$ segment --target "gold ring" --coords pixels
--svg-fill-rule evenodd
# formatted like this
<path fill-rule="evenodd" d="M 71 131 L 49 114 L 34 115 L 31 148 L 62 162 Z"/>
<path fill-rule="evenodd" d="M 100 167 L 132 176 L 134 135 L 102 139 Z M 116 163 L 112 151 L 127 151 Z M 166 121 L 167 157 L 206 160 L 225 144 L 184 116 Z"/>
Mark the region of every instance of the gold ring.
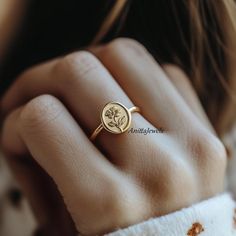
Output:
<path fill-rule="evenodd" d="M 122 104 L 118 102 L 109 102 L 104 106 L 100 116 L 101 120 L 101 124 L 97 127 L 90 137 L 90 140 L 93 141 L 102 130 L 103 129 L 104 129 L 111 133 L 115 134 L 119 134 L 123 133 L 128 130 L 131 124 L 131 113 L 136 112 L 140 112 L 140 111 L 139 107 L 135 106 L 130 108 L 130 109 L 127 108 Z"/>

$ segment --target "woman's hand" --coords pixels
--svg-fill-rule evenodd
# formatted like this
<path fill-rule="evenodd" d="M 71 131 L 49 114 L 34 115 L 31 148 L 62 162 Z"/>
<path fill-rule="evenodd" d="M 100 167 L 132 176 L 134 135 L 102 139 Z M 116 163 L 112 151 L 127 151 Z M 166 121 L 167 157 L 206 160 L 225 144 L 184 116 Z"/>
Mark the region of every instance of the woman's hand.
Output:
<path fill-rule="evenodd" d="M 186 77 L 178 68 L 171 66 L 160 67 L 143 47 L 135 41 L 127 39 L 118 39 L 106 45 L 92 50 L 95 55 L 84 51 L 77 52 L 34 67 L 21 75 L 3 97 L 1 105 L 5 118 L 2 135 L 2 146 L 11 166 L 15 172 L 36 212 L 42 226 L 47 230 L 51 229 L 50 235 L 72 235 L 70 221 L 64 206 L 65 204 L 79 232 L 85 235 L 90 235 L 108 232 L 143 221 L 149 218 L 169 213 L 210 197 L 222 191 L 226 162 L 225 149 L 214 133 Z M 102 131 L 93 144 L 88 138 L 100 122 L 99 114 L 105 104 L 110 101 L 119 101 L 127 107 L 137 106 L 141 107 L 141 113 L 132 113 L 132 128 L 162 128 L 165 132 L 145 135 L 128 133 L 117 135 Z M 58 190 L 63 197 L 62 202 Z"/>

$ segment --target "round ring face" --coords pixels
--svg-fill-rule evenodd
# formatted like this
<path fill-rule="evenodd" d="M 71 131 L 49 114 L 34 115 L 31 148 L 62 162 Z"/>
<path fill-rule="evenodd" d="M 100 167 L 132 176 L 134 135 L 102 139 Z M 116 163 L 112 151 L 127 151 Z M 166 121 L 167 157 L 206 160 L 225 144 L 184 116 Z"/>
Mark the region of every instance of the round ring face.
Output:
<path fill-rule="evenodd" d="M 107 103 L 104 107 L 101 114 L 101 121 L 103 125 L 106 130 L 112 133 L 119 134 L 124 132 L 130 127 L 131 121 L 131 114 L 127 108 L 123 105 L 117 102 L 109 102 L 111 103 Z"/>

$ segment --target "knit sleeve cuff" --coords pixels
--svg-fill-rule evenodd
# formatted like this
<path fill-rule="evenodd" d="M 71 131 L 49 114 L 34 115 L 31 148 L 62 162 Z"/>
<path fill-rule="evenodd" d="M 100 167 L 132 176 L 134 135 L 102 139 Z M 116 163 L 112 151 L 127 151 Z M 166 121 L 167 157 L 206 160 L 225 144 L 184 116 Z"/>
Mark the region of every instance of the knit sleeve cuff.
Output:
<path fill-rule="evenodd" d="M 230 194 L 226 193 L 207 200 L 203 201 L 192 206 L 170 214 L 161 217 L 153 218 L 141 223 L 129 227 L 124 229 L 120 229 L 112 233 L 106 234 L 106 236 L 199 236 L 236 236 L 236 220 L 235 203 L 232 198 Z"/>

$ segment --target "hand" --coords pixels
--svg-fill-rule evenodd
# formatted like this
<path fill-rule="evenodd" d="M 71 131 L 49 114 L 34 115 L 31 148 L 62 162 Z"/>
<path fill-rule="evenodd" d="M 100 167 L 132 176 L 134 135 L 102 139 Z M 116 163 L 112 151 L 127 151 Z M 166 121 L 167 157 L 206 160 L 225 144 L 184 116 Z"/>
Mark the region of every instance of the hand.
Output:
<path fill-rule="evenodd" d="M 222 191 L 226 164 L 226 156 L 224 147 L 215 134 L 205 115 L 187 78 L 179 69 L 173 66 L 160 67 L 146 50 L 137 42 L 127 39 L 118 39 L 106 45 L 91 50 L 95 55 L 84 51 L 76 52 L 62 58 L 58 58 L 30 69 L 21 75 L 3 97 L 1 106 L 6 118 L 3 126 L 2 145 L 10 163 L 33 207 L 40 221 L 40 225 L 52 230 L 50 235 L 59 230 L 55 235 L 71 235 L 71 225 L 64 206 L 66 206 L 79 232 L 85 235 L 91 235 L 113 231 L 118 227 L 125 227 L 156 216 L 164 215 L 210 197 Z M 99 112 L 108 101 L 119 101 L 127 107 L 140 106 L 142 114 L 132 113 L 132 128 L 163 128 L 164 133 L 143 135 L 127 133 L 115 135 L 102 130 L 94 144 L 87 138 L 100 123 Z M 62 201 L 58 192 L 63 196 Z"/>

